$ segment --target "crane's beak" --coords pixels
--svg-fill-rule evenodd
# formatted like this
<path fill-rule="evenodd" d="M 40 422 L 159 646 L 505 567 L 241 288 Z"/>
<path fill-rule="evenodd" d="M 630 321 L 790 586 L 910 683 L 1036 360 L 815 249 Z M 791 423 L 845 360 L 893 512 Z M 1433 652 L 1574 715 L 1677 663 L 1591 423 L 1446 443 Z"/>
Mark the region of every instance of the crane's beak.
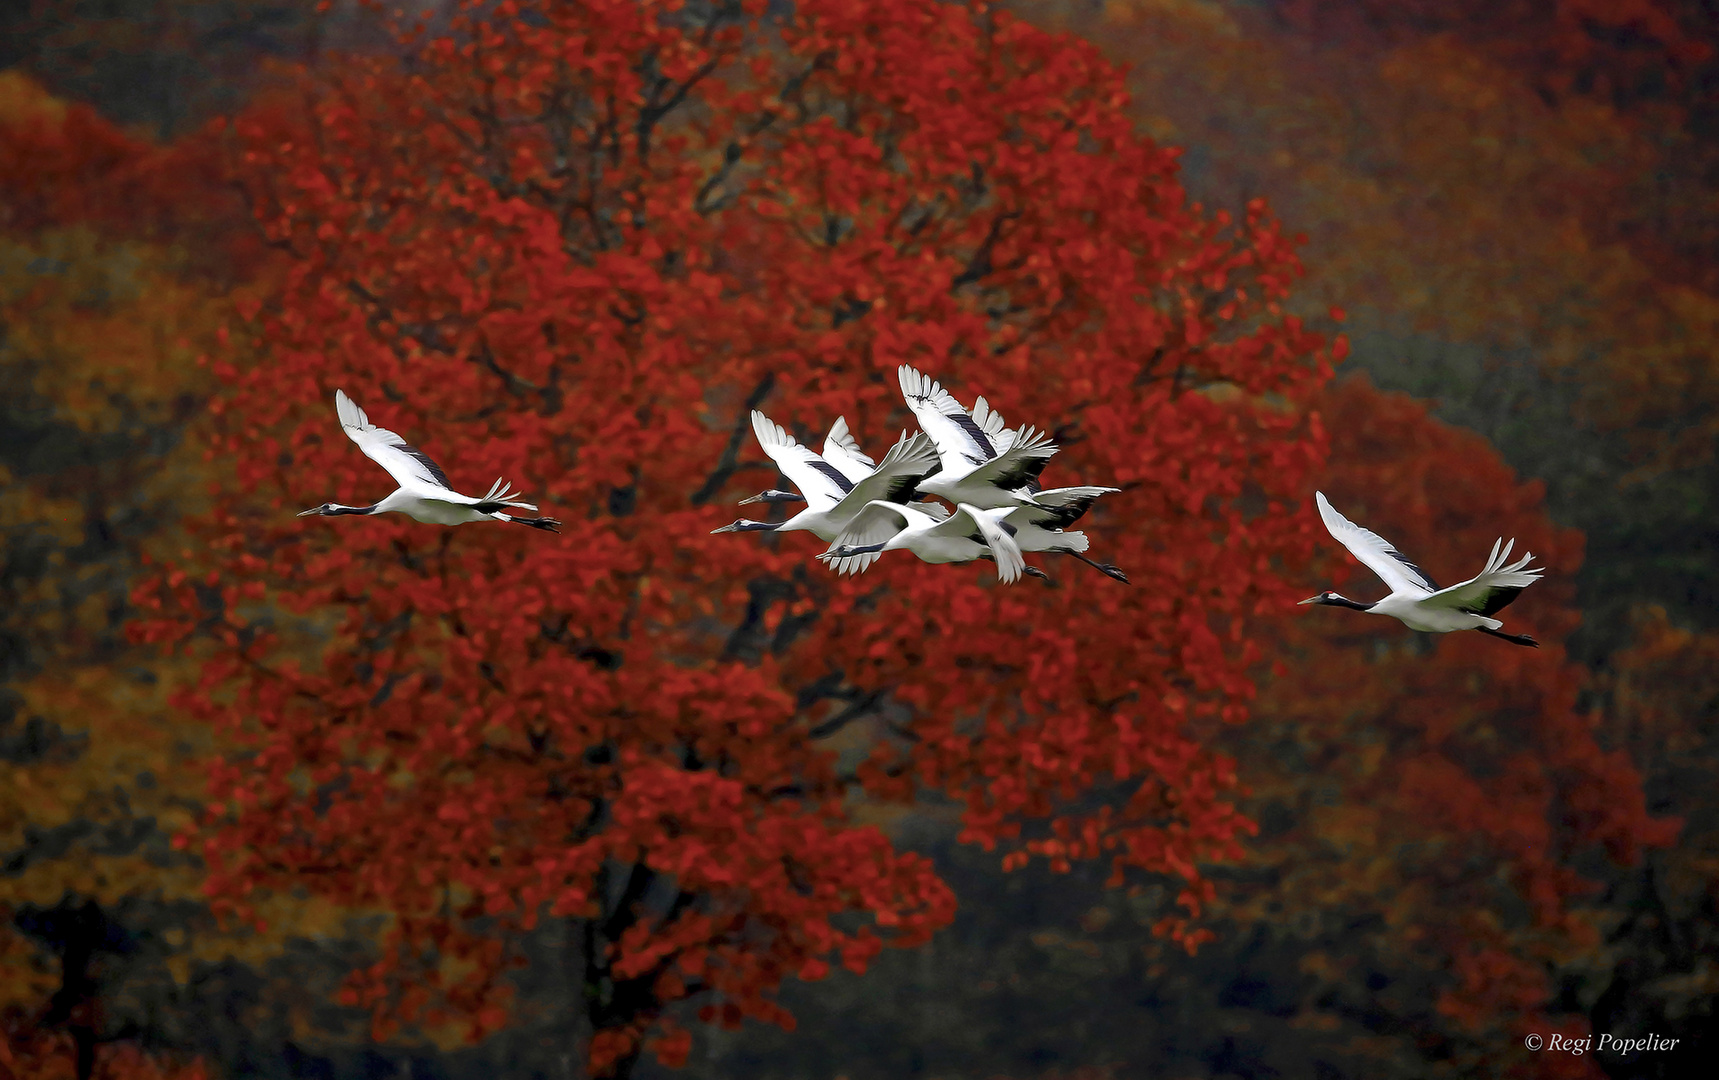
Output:
<path fill-rule="evenodd" d="M 1297 606 L 1302 606 L 1319 602 L 1322 598 L 1323 594 L 1319 594 L 1299 602 Z"/>
<path fill-rule="evenodd" d="M 297 514 L 296 516 L 301 517 L 320 514 L 323 508 L 319 506 L 314 508 L 308 509 Z"/>
<path fill-rule="evenodd" d="M 712 530 L 712 535 L 733 532 L 738 532 L 741 528 L 740 523 L 737 522 L 732 524 Z"/>

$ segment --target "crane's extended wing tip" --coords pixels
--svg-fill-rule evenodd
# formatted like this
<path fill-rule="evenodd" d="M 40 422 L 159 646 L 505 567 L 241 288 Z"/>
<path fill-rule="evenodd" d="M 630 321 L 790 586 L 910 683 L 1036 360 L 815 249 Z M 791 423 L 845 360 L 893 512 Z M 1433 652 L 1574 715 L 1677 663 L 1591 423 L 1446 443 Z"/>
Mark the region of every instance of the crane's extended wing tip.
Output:
<path fill-rule="evenodd" d="M 760 410 L 752 409 L 751 414 L 755 435 L 761 445 L 767 450 L 773 446 L 790 446 L 796 443 L 780 424 L 773 421 Z"/>

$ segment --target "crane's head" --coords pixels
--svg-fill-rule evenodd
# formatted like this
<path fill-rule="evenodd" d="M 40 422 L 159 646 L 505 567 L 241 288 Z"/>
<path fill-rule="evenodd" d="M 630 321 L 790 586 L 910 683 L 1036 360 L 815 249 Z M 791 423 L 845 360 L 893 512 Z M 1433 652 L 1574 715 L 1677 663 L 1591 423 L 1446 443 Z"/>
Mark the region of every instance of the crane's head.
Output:
<path fill-rule="evenodd" d="M 329 516 L 354 515 L 367 515 L 375 512 L 375 506 L 361 507 L 353 507 L 330 503 L 325 504 L 300 512 L 297 516 L 301 517 L 314 515 Z"/>

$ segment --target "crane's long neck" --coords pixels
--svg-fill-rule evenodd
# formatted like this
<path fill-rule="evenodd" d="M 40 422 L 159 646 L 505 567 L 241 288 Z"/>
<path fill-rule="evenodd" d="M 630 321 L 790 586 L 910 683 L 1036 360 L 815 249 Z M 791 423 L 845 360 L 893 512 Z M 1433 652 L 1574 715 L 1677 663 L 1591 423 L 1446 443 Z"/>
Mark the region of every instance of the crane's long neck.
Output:
<path fill-rule="evenodd" d="M 1364 612 L 1371 610 L 1375 605 L 1370 603 L 1363 603 L 1355 601 L 1338 594 L 1334 594 L 1329 598 L 1320 602 L 1334 606 L 1340 606 Z"/>
<path fill-rule="evenodd" d="M 369 515 L 377 512 L 377 505 L 361 507 L 353 507 L 336 504 L 331 504 L 322 511 L 324 516 L 361 515 Z"/>
<path fill-rule="evenodd" d="M 889 544 L 885 542 L 871 545 L 842 547 L 831 553 L 836 557 L 844 558 L 856 555 L 875 553 L 885 551 Z"/>

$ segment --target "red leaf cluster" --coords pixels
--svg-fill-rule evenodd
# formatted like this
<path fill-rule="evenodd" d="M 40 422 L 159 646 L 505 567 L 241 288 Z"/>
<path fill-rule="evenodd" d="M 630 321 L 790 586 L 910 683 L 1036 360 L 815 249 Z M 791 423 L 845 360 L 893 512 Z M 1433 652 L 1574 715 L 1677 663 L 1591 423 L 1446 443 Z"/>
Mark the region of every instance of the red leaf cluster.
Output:
<path fill-rule="evenodd" d="M 19 72 L 0 73 L 0 189 L 7 193 L 0 205 L 0 229 L 20 236 L 73 226 L 88 227 L 109 238 L 183 244 L 202 259 L 214 255 L 231 266 L 254 267 L 260 255 L 251 231 L 232 227 L 243 218 L 243 207 L 226 183 L 214 133 L 164 146 L 153 144 L 121 131 L 86 104 L 61 102 Z"/>

